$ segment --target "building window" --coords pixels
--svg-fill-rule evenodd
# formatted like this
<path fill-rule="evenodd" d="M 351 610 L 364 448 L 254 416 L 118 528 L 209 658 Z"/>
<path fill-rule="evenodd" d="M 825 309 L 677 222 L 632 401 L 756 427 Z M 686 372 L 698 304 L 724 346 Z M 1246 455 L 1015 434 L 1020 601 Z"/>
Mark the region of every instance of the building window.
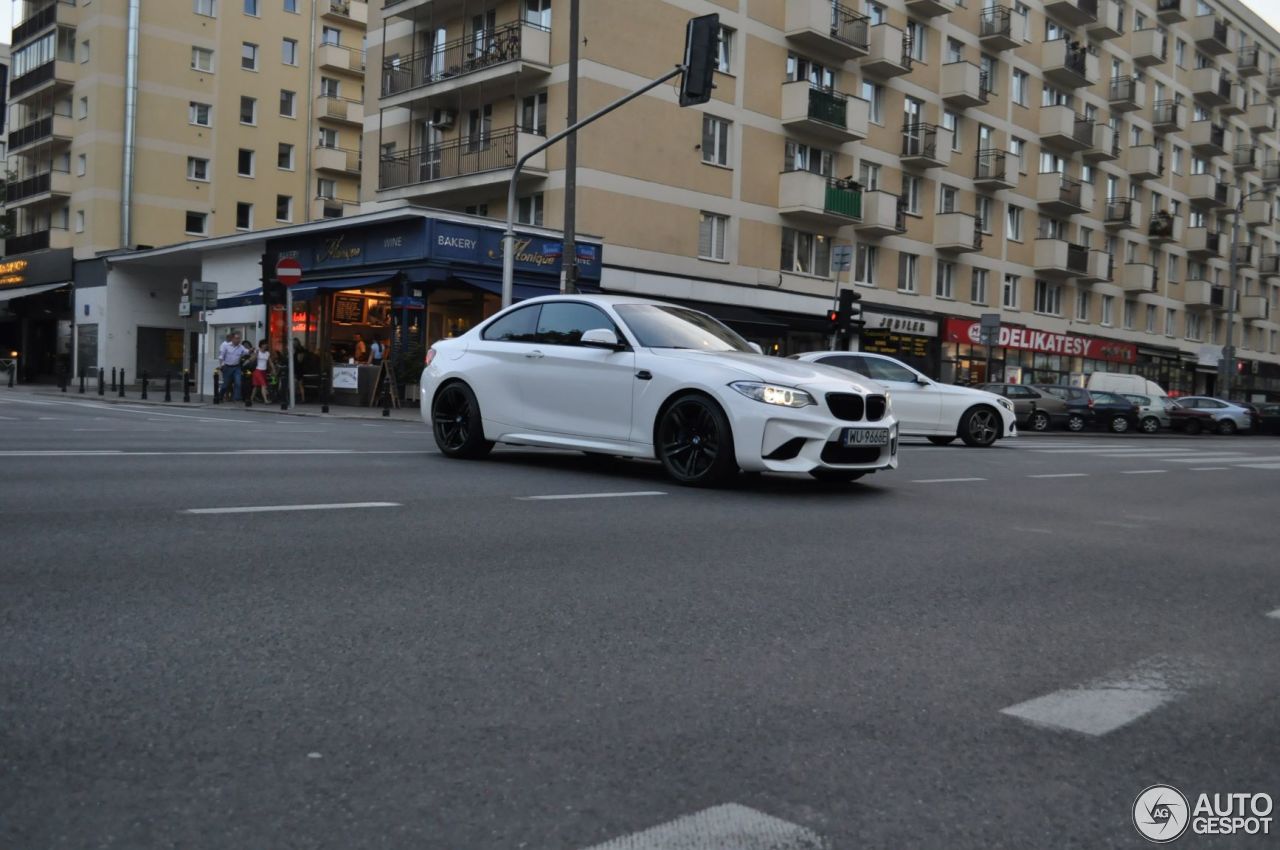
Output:
<path fill-rule="evenodd" d="M 298 0 L 283 0 L 283 11 L 290 13 L 298 13 Z"/>
<path fill-rule="evenodd" d="M 1165 317 L 1165 326 L 1164 331 L 1166 336 L 1172 337 L 1175 333 L 1176 315 L 1176 308 L 1166 308 Z"/>
<path fill-rule="evenodd" d="M 207 232 L 207 213 L 187 211 L 185 215 L 185 224 L 184 229 L 186 234 L 193 235 L 205 235 Z"/>
<path fill-rule="evenodd" d="M 954 187 L 940 184 L 939 189 L 939 213 L 951 213 L 956 212 L 958 194 L 958 190 Z"/>
<path fill-rule="evenodd" d="M 988 94 L 994 94 L 994 86 L 998 65 L 998 61 L 993 57 L 983 53 L 980 57 L 980 88 L 984 89 Z"/>
<path fill-rule="evenodd" d="M 194 157 L 187 157 L 187 175 L 188 179 L 200 181 L 209 181 L 209 160 L 204 158 Z"/>
<path fill-rule="evenodd" d="M 947 64 L 958 63 L 964 60 L 964 44 L 956 39 L 949 37 L 946 40 L 946 57 L 945 61 Z"/>
<path fill-rule="evenodd" d="M 340 46 L 341 42 L 341 30 L 333 27 L 325 26 L 322 29 L 322 44 L 336 46 Z"/>
<path fill-rule="evenodd" d="M 902 251 L 899 255 L 898 282 L 898 291 L 909 293 L 914 293 L 918 291 L 918 280 L 919 256 Z"/>
<path fill-rule="evenodd" d="M 1185 320 L 1186 330 L 1185 337 L 1189 339 L 1198 341 L 1202 339 L 1203 333 L 1201 318 L 1198 314 L 1187 311 Z"/>
<path fill-rule="evenodd" d="M 807 171 L 829 177 L 834 176 L 836 156 L 834 152 L 825 150 L 789 140 L 784 143 L 784 171 Z"/>
<path fill-rule="evenodd" d="M 291 222 L 293 217 L 293 197 L 284 195 L 276 195 L 276 220 L 282 222 Z"/>
<path fill-rule="evenodd" d="M 76 170 L 77 176 L 84 176 L 87 172 L 87 154 L 81 152 L 77 157 L 77 165 Z"/>
<path fill-rule="evenodd" d="M 1076 294 L 1076 304 L 1075 317 L 1077 321 L 1086 322 L 1090 321 L 1091 309 L 1091 292 L 1087 290 L 1078 290 Z"/>
<path fill-rule="evenodd" d="M 921 215 L 921 210 L 920 204 L 921 196 L 922 177 L 904 174 L 903 179 L 902 195 L 906 212 L 916 215 Z"/>
<path fill-rule="evenodd" d="M 1103 295 L 1101 302 L 1101 324 L 1105 326 L 1111 326 L 1113 322 L 1114 296 L 1108 295 Z"/>
<path fill-rule="evenodd" d="M 238 202 L 236 205 L 236 223 L 235 225 L 237 229 L 246 230 L 252 229 L 253 225 L 253 203 Z"/>
<path fill-rule="evenodd" d="M 947 261 L 938 261 L 936 267 L 935 293 L 936 297 L 946 299 L 954 299 L 954 292 L 955 264 Z"/>
<path fill-rule="evenodd" d="M 942 124 L 943 128 L 951 131 L 951 149 L 954 151 L 960 151 L 961 138 L 960 119 L 957 114 L 949 110 L 944 110 L 942 117 Z"/>
<path fill-rule="evenodd" d="M 970 301 L 975 304 L 985 305 L 987 302 L 987 289 L 988 285 L 989 271 L 985 269 L 974 268 L 972 271 L 971 282 Z"/>
<path fill-rule="evenodd" d="M 1005 274 L 1003 279 L 1002 298 L 1002 307 L 1010 309 L 1018 309 L 1018 302 L 1019 276 L 1011 274 Z"/>
<path fill-rule="evenodd" d="M 780 267 L 782 271 L 825 277 L 830 277 L 830 237 L 786 228 L 782 228 L 782 246 Z"/>
<path fill-rule="evenodd" d="M 877 164 L 862 160 L 859 166 L 859 183 L 864 191 L 875 191 L 879 189 L 880 183 L 880 175 L 881 167 Z"/>
<path fill-rule="evenodd" d="M 703 118 L 702 143 L 702 161 L 706 163 L 724 166 L 729 166 L 729 136 L 730 122 L 705 114 Z"/>
<path fill-rule="evenodd" d="M 544 198 L 543 193 L 537 193 L 523 197 L 517 199 L 517 219 L 520 223 L 539 226 L 543 224 L 544 204 Z"/>
<path fill-rule="evenodd" d="M 878 251 L 878 246 L 859 243 L 855 247 L 854 278 L 855 283 L 875 286 L 877 281 Z"/>
<path fill-rule="evenodd" d="M 338 131 L 331 128 L 322 128 L 319 129 L 319 147 L 330 149 L 336 149 L 340 148 Z"/>
<path fill-rule="evenodd" d="M 1135 302 L 1127 300 L 1125 300 L 1123 306 L 1123 325 L 1125 329 L 1133 329 L 1135 321 Z"/>
<path fill-rule="evenodd" d="M 206 127 L 211 126 L 211 106 L 207 104 L 195 102 L 189 102 L 189 123 L 193 125 L 202 126 Z"/>
<path fill-rule="evenodd" d="M 1019 207 L 1010 204 L 1007 208 L 1007 239 L 1014 241 L 1022 241 L 1022 232 L 1023 210 Z"/>
<path fill-rule="evenodd" d="M 340 82 L 338 79 L 321 76 L 321 96 L 328 98 L 340 98 Z"/>
<path fill-rule="evenodd" d="M 256 125 L 257 121 L 257 99 L 246 96 L 241 96 L 240 101 L 240 123 L 248 125 Z"/>
<path fill-rule="evenodd" d="M 259 0 L 244 0 L 244 14 L 252 16 L 259 17 Z"/>
<path fill-rule="evenodd" d="M 734 30 L 723 25 L 719 27 L 716 70 L 725 73 L 731 73 L 731 65 L 732 59 Z"/>
<path fill-rule="evenodd" d="M 1061 312 L 1061 299 L 1062 289 L 1061 285 L 1042 280 L 1035 280 L 1035 312 L 1058 316 Z"/>
<path fill-rule="evenodd" d="M 879 125 L 884 125 L 884 86 L 864 81 L 861 85 L 860 94 L 861 98 L 869 102 L 869 122 Z"/>
<path fill-rule="evenodd" d="M 487 204 L 480 204 L 476 205 L 468 205 L 464 207 L 464 212 L 469 215 L 474 215 L 482 217 L 488 217 L 488 208 Z"/>
<path fill-rule="evenodd" d="M 82 210 L 77 210 L 75 214 L 74 225 L 74 231 L 77 233 L 83 233 L 85 229 L 85 212 Z"/>
<path fill-rule="evenodd" d="M 909 55 L 914 61 L 925 62 L 927 57 L 927 27 L 921 23 L 909 20 L 907 24 L 907 35 L 909 43 Z"/>
<path fill-rule="evenodd" d="M 196 14 L 212 17 L 216 16 L 216 0 L 194 0 L 194 10 Z"/>
<path fill-rule="evenodd" d="M 296 39 L 284 38 L 282 41 L 282 60 L 283 64 L 294 66 L 298 65 L 298 43 Z"/>
<path fill-rule="evenodd" d="M 1146 305 L 1146 325 L 1145 329 L 1147 333 L 1157 333 L 1157 318 L 1158 314 L 1156 305 Z"/>
<path fill-rule="evenodd" d="M 546 135 L 547 92 L 542 92 L 537 94 L 522 98 L 520 128 L 525 132 L 536 134 L 542 136 Z"/>
<path fill-rule="evenodd" d="M 1027 174 L 1025 154 L 1026 148 L 1026 141 L 1017 137 L 1010 137 L 1010 153 L 1015 156 L 1018 162 L 1018 169 L 1021 174 Z"/>
<path fill-rule="evenodd" d="M 725 241 L 729 217 L 701 211 L 699 219 L 699 233 L 698 256 L 703 259 L 725 260 Z"/>
<path fill-rule="evenodd" d="M 1187 45 L 1185 41 L 1181 39 L 1177 39 L 1175 43 L 1175 62 L 1178 67 L 1186 69 L 1186 49 Z"/>
<path fill-rule="evenodd" d="M 325 178 L 319 178 L 317 181 L 317 197 L 322 199 L 331 200 L 336 199 L 336 180 Z"/>
<path fill-rule="evenodd" d="M 91 53 L 91 45 L 90 40 L 87 39 L 82 41 L 80 47 L 80 63 L 86 63 L 90 61 Z"/>
<path fill-rule="evenodd" d="M 294 145 L 286 143 L 278 143 L 277 168 L 284 170 L 294 170 Z"/>
<path fill-rule="evenodd" d="M 1016 69 L 1012 70 L 1012 99 L 1014 103 L 1024 106 L 1028 105 L 1028 90 L 1029 76 L 1026 72 Z"/>
<path fill-rule="evenodd" d="M 193 47 L 191 53 L 191 68 L 198 71 L 205 72 L 211 72 L 215 69 L 213 63 L 214 57 L 214 51 L 210 49 L 197 47 Z"/>
<path fill-rule="evenodd" d="M 975 201 L 975 213 L 979 230 L 985 234 L 992 234 L 992 207 L 993 203 L 991 198 L 984 196 L 976 196 Z"/>
<path fill-rule="evenodd" d="M 871 0 L 866 3 L 866 13 L 869 19 L 869 24 L 873 26 L 886 23 L 886 10 L 884 6 Z"/>
<path fill-rule="evenodd" d="M 524 0 L 524 22 L 546 29 L 551 29 L 551 0 Z"/>
<path fill-rule="evenodd" d="M 255 155 L 253 150 L 242 148 L 238 150 L 237 169 L 238 176 L 250 177 L 254 177 Z"/>
<path fill-rule="evenodd" d="M 257 71 L 258 66 L 258 45 L 252 43 L 244 42 L 242 45 L 242 56 L 241 65 L 242 69 Z"/>
<path fill-rule="evenodd" d="M 280 90 L 280 116 L 292 118 L 296 117 L 296 92 L 285 90 Z"/>
<path fill-rule="evenodd" d="M 77 117 L 80 119 L 84 119 L 88 117 L 89 111 L 89 100 L 87 96 L 83 96 L 78 99 Z"/>

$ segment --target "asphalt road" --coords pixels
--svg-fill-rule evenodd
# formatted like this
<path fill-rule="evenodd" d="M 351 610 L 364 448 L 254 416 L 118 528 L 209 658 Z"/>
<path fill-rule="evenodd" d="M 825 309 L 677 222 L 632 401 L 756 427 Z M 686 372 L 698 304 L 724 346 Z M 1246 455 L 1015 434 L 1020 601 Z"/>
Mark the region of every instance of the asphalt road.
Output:
<path fill-rule="evenodd" d="M 0 393 L 0 848 L 590 848 L 1015 848 L 1147 846 L 1131 822 L 1134 797 L 1150 784 L 1169 783 L 1185 793 L 1280 792 L 1280 627 L 1276 518 L 1280 438 L 1029 435 L 987 450 L 907 444 L 900 469 L 846 487 L 768 475 L 714 493 L 671 487 L 655 464 L 502 449 L 484 463 L 443 460 L 421 424 L 291 417 L 232 408 L 174 411 Z M 1186 836 L 1179 847 L 1268 846 L 1276 837 Z M 369 507 L 206 513 L 210 510 L 355 503 Z"/>

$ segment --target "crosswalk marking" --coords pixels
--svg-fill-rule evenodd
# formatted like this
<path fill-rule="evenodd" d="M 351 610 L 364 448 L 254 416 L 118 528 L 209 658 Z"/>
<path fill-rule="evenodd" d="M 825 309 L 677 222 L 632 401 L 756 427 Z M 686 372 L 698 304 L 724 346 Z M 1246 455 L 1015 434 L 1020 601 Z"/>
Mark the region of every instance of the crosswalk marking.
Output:
<path fill-rule="evenodd" d="M 1080 477 L 1087 477 L 1088 473 L 1052 473 L 1050 474 L 1037 474 L 1029 475 L 1028 478 L 1039 479 L 1067 478 Z"/>
<path fill-rule="evenodd" d="M 1244 464 L 1238 464 L 1238 466 L 1248 468 L 1271 470 L 1275 470 L 1280 469 L 1280 463 L 1248 463 Z"/>
<path fill-rule="evenodd" d="M 587 850 L 822 850 L 829 846 L 818 834 L 806 828 L 741 805 L 732 803 L 717 806 L 629 835 L 595 845 Z"/>

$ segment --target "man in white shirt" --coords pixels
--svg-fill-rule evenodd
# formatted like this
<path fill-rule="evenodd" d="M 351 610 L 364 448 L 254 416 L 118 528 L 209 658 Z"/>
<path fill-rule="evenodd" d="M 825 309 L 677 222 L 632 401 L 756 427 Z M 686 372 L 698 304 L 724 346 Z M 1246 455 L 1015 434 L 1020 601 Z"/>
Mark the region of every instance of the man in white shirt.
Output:
<path fill-rule="evenodd" d="M 225 398 L 229 393 L 232 400 L 237 402 L 242 400 L 241 374 L 241 361 L 248 352 L 246 348 L 241 344 L 241 337 L 239 333 L 234 332 L 229 334 L 224 342 L 220 345 L 218 354 L 223 380 L 222 392 Z"/>

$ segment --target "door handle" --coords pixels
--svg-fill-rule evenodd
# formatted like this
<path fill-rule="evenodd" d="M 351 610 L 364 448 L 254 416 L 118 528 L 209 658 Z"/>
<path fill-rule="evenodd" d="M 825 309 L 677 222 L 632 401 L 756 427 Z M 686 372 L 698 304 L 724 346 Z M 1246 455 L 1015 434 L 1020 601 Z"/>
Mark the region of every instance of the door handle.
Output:
<path fill-rule="evenodd" d="M 635 377 L 640 380 L 651 380 L 653 376 L 649 370 L 641 370 L 636 373 Z"/>
<path fill-rule="evenodd" d="M 526 358 L 535 359 L 544 357 L 544 353 L 539 350 L 534 350 L 525 353 Z"/>

